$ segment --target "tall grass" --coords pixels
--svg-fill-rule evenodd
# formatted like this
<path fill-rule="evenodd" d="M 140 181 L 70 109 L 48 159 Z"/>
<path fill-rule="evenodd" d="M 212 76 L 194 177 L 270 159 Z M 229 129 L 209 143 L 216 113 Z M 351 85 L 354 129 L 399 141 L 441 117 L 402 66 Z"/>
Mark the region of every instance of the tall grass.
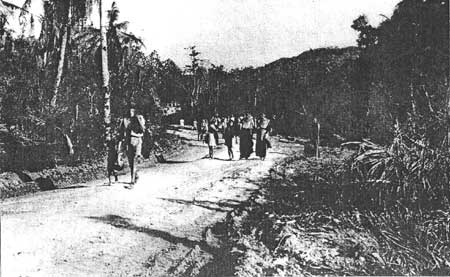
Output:
<path fill-rule="evenodd" d="M 414 141 L 398 130 L 391 146 L 381 146 L 368 141 L 346 144 L 358 144 L 359 150 L 350 163 L 350 170 L 353 176 L 359 184 L 360 191 L 359 196 L 368 205 L 372 208 L 386 209 L 398 206 L 408 209 L 419 210 L 423 208 L 440 208 L 449 204 L 450 188 L 449 184 L 450 178 L 450 153 L 445 147 L 432 148 L 423 141 Z"/>
<path fill-rule="evenodd" d="M 356 145 L 360 148 L 348 163 L 348 172 L 357 197 L 351 200 L 354 206 L 363 210 L 363 214 L 367 224 L 377 236 L 383 245 L 385 261 L 390 273 L 403 274 L 448 274 L 450 270 L 450 216 L 449 211 L 450 183 L 450 157 L 449 150 L 444 143 L 431 146 L 426 136 L 419 136 L 419 139 L 413 139 L 404 131 L 397 127 L 392 144 L 383 146 L 367 141 L 346 143 Z"/>

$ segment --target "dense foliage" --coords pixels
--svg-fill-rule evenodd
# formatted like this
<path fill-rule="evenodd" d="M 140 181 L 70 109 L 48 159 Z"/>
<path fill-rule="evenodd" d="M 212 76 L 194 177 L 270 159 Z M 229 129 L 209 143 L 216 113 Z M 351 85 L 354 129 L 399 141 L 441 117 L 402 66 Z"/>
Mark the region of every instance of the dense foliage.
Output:
<path fill-rule="evenodd" d="M 42 29 L 38 39 L 25 33 L 18 34 L 6 28 L 6 24 L 1 25 L 0 56 L 0 78 L 1 120 L 7 131 L 7 149 L 10 159 L 20 159 L 17 164 L 11 161 L 14 166 L 27 168 L 30 163 L 18 157 L 18 149 L 25 145 L 41 145 L 36 158 L 59 160 L 59 162 L 75 162 L 98 157 L 102 152 L 104 144 L 103 95 L 101 89 L 100 29 L 86 25 L 86 19 L 93 4 L 88 1 L 44 1 L 44 14 L 41 21 Z M 127 22 L 118 22 L 119 10 L 114 3 L 108 13 L 108 31 L 107 29 L 109 71 L 111 76 L 110 89 L 112 95 L 112 123 L 113 131 L 117 126 L 117 122 L 131 104 L 135 104 L 140 111 L 148 120 L 153 130 L 158 130 L 161 125 L 161 100 L 169 102 L 177 98 L 183 88 L 174 81 L 182 79 L 182 71 L 170 60 L 162 61 L 155 51 L 148 55 L 144 54 L 142 41 L 126 30 Z M 26 4 L 23 8 L 1 5 L 2 20 L 10 19 L 16 10 L 25 11 Z M 74 146 L 75 155 L 71 157 L 67 156 L 66 145 L 67 137 Z M 36 164 L 49 165 L 42 161 L 30 161 Z M 27 13 L 19 15 L 26 21 Z M 66 44 L 62 50 L 65 38 Z"/>

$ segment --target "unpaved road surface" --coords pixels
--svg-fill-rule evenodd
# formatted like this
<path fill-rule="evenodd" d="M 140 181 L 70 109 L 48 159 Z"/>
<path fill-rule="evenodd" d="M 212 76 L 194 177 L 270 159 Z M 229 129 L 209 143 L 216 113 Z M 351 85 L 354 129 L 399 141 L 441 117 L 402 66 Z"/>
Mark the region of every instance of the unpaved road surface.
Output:
<path fill-rule="evenodd" d="M 183 260 L 190 255 L 195 257 L 188 264 L 196 263 L 198 268 L 213 257 L 214 238 L 208 237 L 208 228 L 223 220 L 227 213 L 244 201 L 258 188 L 257 181 L 266 174 L 275 161 L 284 158 L 299 149 L 298 145 L 275 142 L 265 162 L 252 157 L 249 161 L 228 161 L 225 146 L 217 150 L 216 159 L 212 160 L 203 158 L 207 152 L 207 147 L 196 140 L 193 131 L 179 131 L 190 148 L 170 158 L 171 162 L 140 170 L 140 179 L 132 190 L 125 188 L 130 176 L 121 176 L 118 183 L 106 187 L 106 179 L 86 184 L 76 184 L 71 188 L 39 193 L 1 202 L 1 264 L 2 276 L 163 276 L 180 274 L 188 267 Z M 236 145 L 235 156 L 239 155 Z"/>

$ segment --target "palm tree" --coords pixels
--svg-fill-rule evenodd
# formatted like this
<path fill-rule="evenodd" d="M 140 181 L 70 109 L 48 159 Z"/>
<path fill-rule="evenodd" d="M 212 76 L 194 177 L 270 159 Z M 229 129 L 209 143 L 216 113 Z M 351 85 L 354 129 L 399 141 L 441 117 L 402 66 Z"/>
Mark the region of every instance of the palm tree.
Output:
<path fill-rule="evenodd" d="M 109 83 L 110 76 L 108 66 L 108 54 L 107 31 L 107 27 L 105 23 L 105 18 L 103 8 L 103 1 L 99 0 L 100 29 L 101 39 L 101 59 L 102 81 L 102 88 L 104 96 L 104 113 L 105 135 L 105 140 L 107 144 L 111 139 L 111 105 L 110 96 L 111 98 Z"/>
<path fill-rule="evenodd" d="M 48 52 L 55 48 L 55 44 L 59 43 L 59 51 L 56 74 L 53 87 L 50 103 L 50 107 L 54 109 L 57 105 L 57 100 L 61 83 L 63 76 L 66 57 L 67 46 L 70 40 L 70 33 L 74 26 L 78 23 L 80 19 L 86 19 L 90 14 L 93 4 L 93 0 L 43 0 L 44 11 L 41 34 L 41 39 L 46 47 L 44 55 L 46 60 Z M 26 10 L 30 7 L 32 0 L 26 0 L 22 6 L 22 10 Z"/>
<path fill-rule="evenodd" d="M 92 27 L 86 29 L 77 39 L 81 43 L 87 46 L 94 53 L 100 50 L 102 81 L 102 90 L 104 97 L 104 109 L 105 141 L 108 142 L 111 138 L 111 102 L 110 79 L 110 66 L 117 67 L 123 65 L 127 50 L 134 45 L 144 45 L 141 39 L 126 31 L 128 22 L 117 22 L 119 11 L 115 2 L 112 3 L 111 10 L 104 12 L 102 0 L 99 0 L 100 29 Z M 108 16 L 104 17 L 106 13 Z"/>
<path fill-rule="evenodd" d="M 56 104 L 58 93 L 60 86 L 62 78 L 64 67 L 66 54 L 66 50 L 69 39 L 69 35 L 71 27 L 72 13 L 72 0 L 69 0 L 68 6 L 66 5 L 62 19 L 63 20 L 62 25 L 63 25 L 61 29 L 62 33 L 60 52 L 58 61 L 57 72 L 54 83 L 52 97 L 50 103 L 51 108 L 56 108 Z M 64 1 L 60 3 L 64 3 Z"/>

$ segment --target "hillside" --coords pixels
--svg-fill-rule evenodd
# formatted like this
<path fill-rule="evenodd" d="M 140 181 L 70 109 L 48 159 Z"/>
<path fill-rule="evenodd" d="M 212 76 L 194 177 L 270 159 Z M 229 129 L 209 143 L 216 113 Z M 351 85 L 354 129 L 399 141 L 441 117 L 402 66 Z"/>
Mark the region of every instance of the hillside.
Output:
<path fill-rule="evenodd" d="M 230 105 L 223 105 L 220 110 L 223 114 L 232 113 L 240 113 L 245 110 L 256 113 L 264 112 L 277 118 L 276 123 L 278 132 L 290 135 L 307 135 L 313 117 L 317 117 L 322 122 L 322 126 L 330 133 L 336 133 L 347 138 L 356 137 L 360 135 L 354 128 L 357 124 L 361 124 L 361 120 L 359 108 L 356 104 L 361 98 L 357 90 L 360 86 L 360 81 L 358 77 L 359 65 L 359 49 L 354 47 L 346 48 L 326 48 L 310 50 L 291 58 L 283 58 L 259 68 L 248 68 L 232 71 L 229 75 L 222 93 L 222 103 L 234 103 Z"/>

